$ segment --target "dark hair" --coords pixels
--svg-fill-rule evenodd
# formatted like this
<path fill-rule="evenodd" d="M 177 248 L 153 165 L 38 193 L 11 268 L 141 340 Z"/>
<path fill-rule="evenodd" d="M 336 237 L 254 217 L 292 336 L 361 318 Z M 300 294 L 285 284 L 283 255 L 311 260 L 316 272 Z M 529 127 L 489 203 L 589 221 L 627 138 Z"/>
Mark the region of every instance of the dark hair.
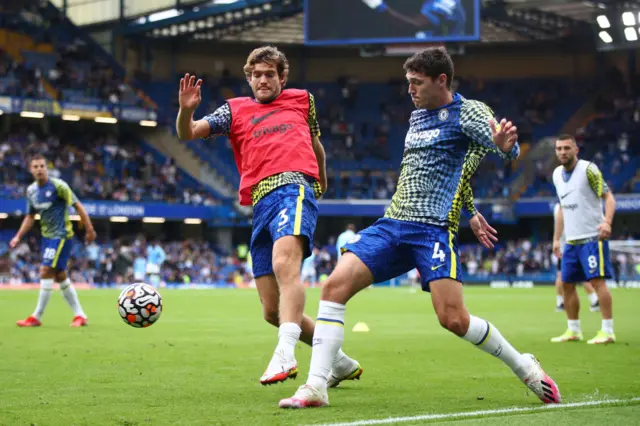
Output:
<path fill-rule="evenodd" d="M 405 71 L 420 73 L 435 80 L 442 74 L 445 74 L 447 78 L 446 85 L 450 90 L 454 74 L 454 65 L 452 60 L 445 47 L 431 47 L 416 53 L 405 61 L 404 66 Z"/>
<path fill-rule="evenodd" d="M 264 46 L 255 49 L 250 53 L 244 66 L 243 70 L 247 78 L 250 78 L 254 68 L 257 63 L 266 63 L 275 66 L 279 77 L 284 79 L 286 85 L 289 69 L 289 64 L 285 54 L 276 47 L 272 46 Z"/>
<path fill-rule="evenodd" d="M 557 136 L 556 141 L 559 140 L 570 140 L 574 143 L 572 144 L 576 144 L 576 142 L 575 137 L 570 134 L 568 134 L 564 133 L 566 134 L 561 134 Z M 554 142 L 554 147 L 555 145 L 555 140 Z"/>
<path fill-rule="evenodd" d="M 46 159 L 43 155 L 39 153 L 35 153 L 35 154 L 30 155 L 28 163 L 30 166 L 32 162 L 36 160 L 44 160 L 46 164 Z"/>

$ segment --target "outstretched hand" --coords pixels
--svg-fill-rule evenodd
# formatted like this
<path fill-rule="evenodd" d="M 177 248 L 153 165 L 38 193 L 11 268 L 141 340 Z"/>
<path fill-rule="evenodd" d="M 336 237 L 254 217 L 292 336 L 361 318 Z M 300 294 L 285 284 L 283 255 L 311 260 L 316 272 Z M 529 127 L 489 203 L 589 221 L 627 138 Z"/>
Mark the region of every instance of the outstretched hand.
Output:
<path fill-rule="evenodd" d="M 470 226 L 474 234 L 483 246 L 489 249 L 494 248 L 494 244 L 493 243 L 498 241 L 497 234 L 497 230 L 496 230 L 490 226 L 483 216 L 483 215 L 478 212 L 469 220 Z"/>
<path fill-rule="evenodd" d="M 491 128 L 493 141 L 500 150 L 506 153 L 510 152 L 518 139 L 517 128 L 512 122 L 503 118 L 498 124 L 493 118 L 488 121 Z"/>
<path fill-rule="evenodd" d="M 202 80 L 198 79 L 196 82 L 196 77 L 186 73 L 184 77 L 180 80 L 179 99 L 179 104 L 181 109 L 192 111 L 195 110 L 201 101 L 201 90 Z"/>

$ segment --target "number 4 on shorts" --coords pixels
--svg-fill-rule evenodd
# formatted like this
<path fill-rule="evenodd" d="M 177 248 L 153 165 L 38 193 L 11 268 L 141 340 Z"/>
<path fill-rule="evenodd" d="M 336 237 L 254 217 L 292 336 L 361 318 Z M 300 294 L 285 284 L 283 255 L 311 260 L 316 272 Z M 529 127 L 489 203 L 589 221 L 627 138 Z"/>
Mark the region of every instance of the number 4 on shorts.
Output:
<path fill-rule="evenodd" d="M 434 246 L 434 250 L 433 253 L 432 258 L 437 258 L 441 261 L 439 262 L 444 262 L 446 257 L 444 251 L 440 249 L 440 242 L 436 242 Z"/>

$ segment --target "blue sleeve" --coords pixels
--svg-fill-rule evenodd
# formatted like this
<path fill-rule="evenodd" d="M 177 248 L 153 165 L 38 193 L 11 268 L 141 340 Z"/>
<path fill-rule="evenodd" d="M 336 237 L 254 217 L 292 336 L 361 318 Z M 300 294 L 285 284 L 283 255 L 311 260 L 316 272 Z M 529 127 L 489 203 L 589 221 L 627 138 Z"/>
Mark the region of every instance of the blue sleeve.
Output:
<path fill-rule="evenodd" d="M 216 109 L 212 114 L 207 115 L 202 119 L 207 121 L 210 126 L 210 132 L 208 138 L 216 136 L 227 136 L 230 134 L 231 124 L 231 111 L 228 103 L 225 104 Z"/>
<path fill-rule="evenodd" d="M 460 124 L 462 132 L 470 139 L 497 154 L 504 159 L 515 159 L 520 155 L 520 149 L 517 141 L 510 153 L 506 153 L 501 150 L 495 145 L 489 121 L 494 118 L 493 112 L 487 105 L 482 102 L 471 100 L 465 100 L 461 108 L 460 115 Z"/>

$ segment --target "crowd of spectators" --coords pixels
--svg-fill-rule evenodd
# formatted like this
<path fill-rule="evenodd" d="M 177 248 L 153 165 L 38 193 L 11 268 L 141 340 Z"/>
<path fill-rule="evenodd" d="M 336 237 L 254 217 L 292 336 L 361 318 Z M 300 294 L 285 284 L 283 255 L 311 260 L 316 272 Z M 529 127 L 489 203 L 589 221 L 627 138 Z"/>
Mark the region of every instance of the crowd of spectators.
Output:
<path fill-rule="evenodd" d="M 75 132 L 71 127 L 59 135 L 50 134 L 46 137 L 26 128 L 16 132 L 0 140 L 0 197 L 17 199 L 24 197 L 26 188 L 33 180 L 29 172 L 27 162 L 31 153 L 41 153 L 48 159 L 50 176 L 64 179 L 71 187 L 80 199 L 128 201 L 140 202 L 149 201 L 179 203 L 198 205 L 217 205 L 219 201 L 208 191 L 185 182 L 184 175 L 170 158 L 159 164 L 151 152 L 145 151 L 136 139 L 127 135 L 118 136 L 95 132 Z"/>

